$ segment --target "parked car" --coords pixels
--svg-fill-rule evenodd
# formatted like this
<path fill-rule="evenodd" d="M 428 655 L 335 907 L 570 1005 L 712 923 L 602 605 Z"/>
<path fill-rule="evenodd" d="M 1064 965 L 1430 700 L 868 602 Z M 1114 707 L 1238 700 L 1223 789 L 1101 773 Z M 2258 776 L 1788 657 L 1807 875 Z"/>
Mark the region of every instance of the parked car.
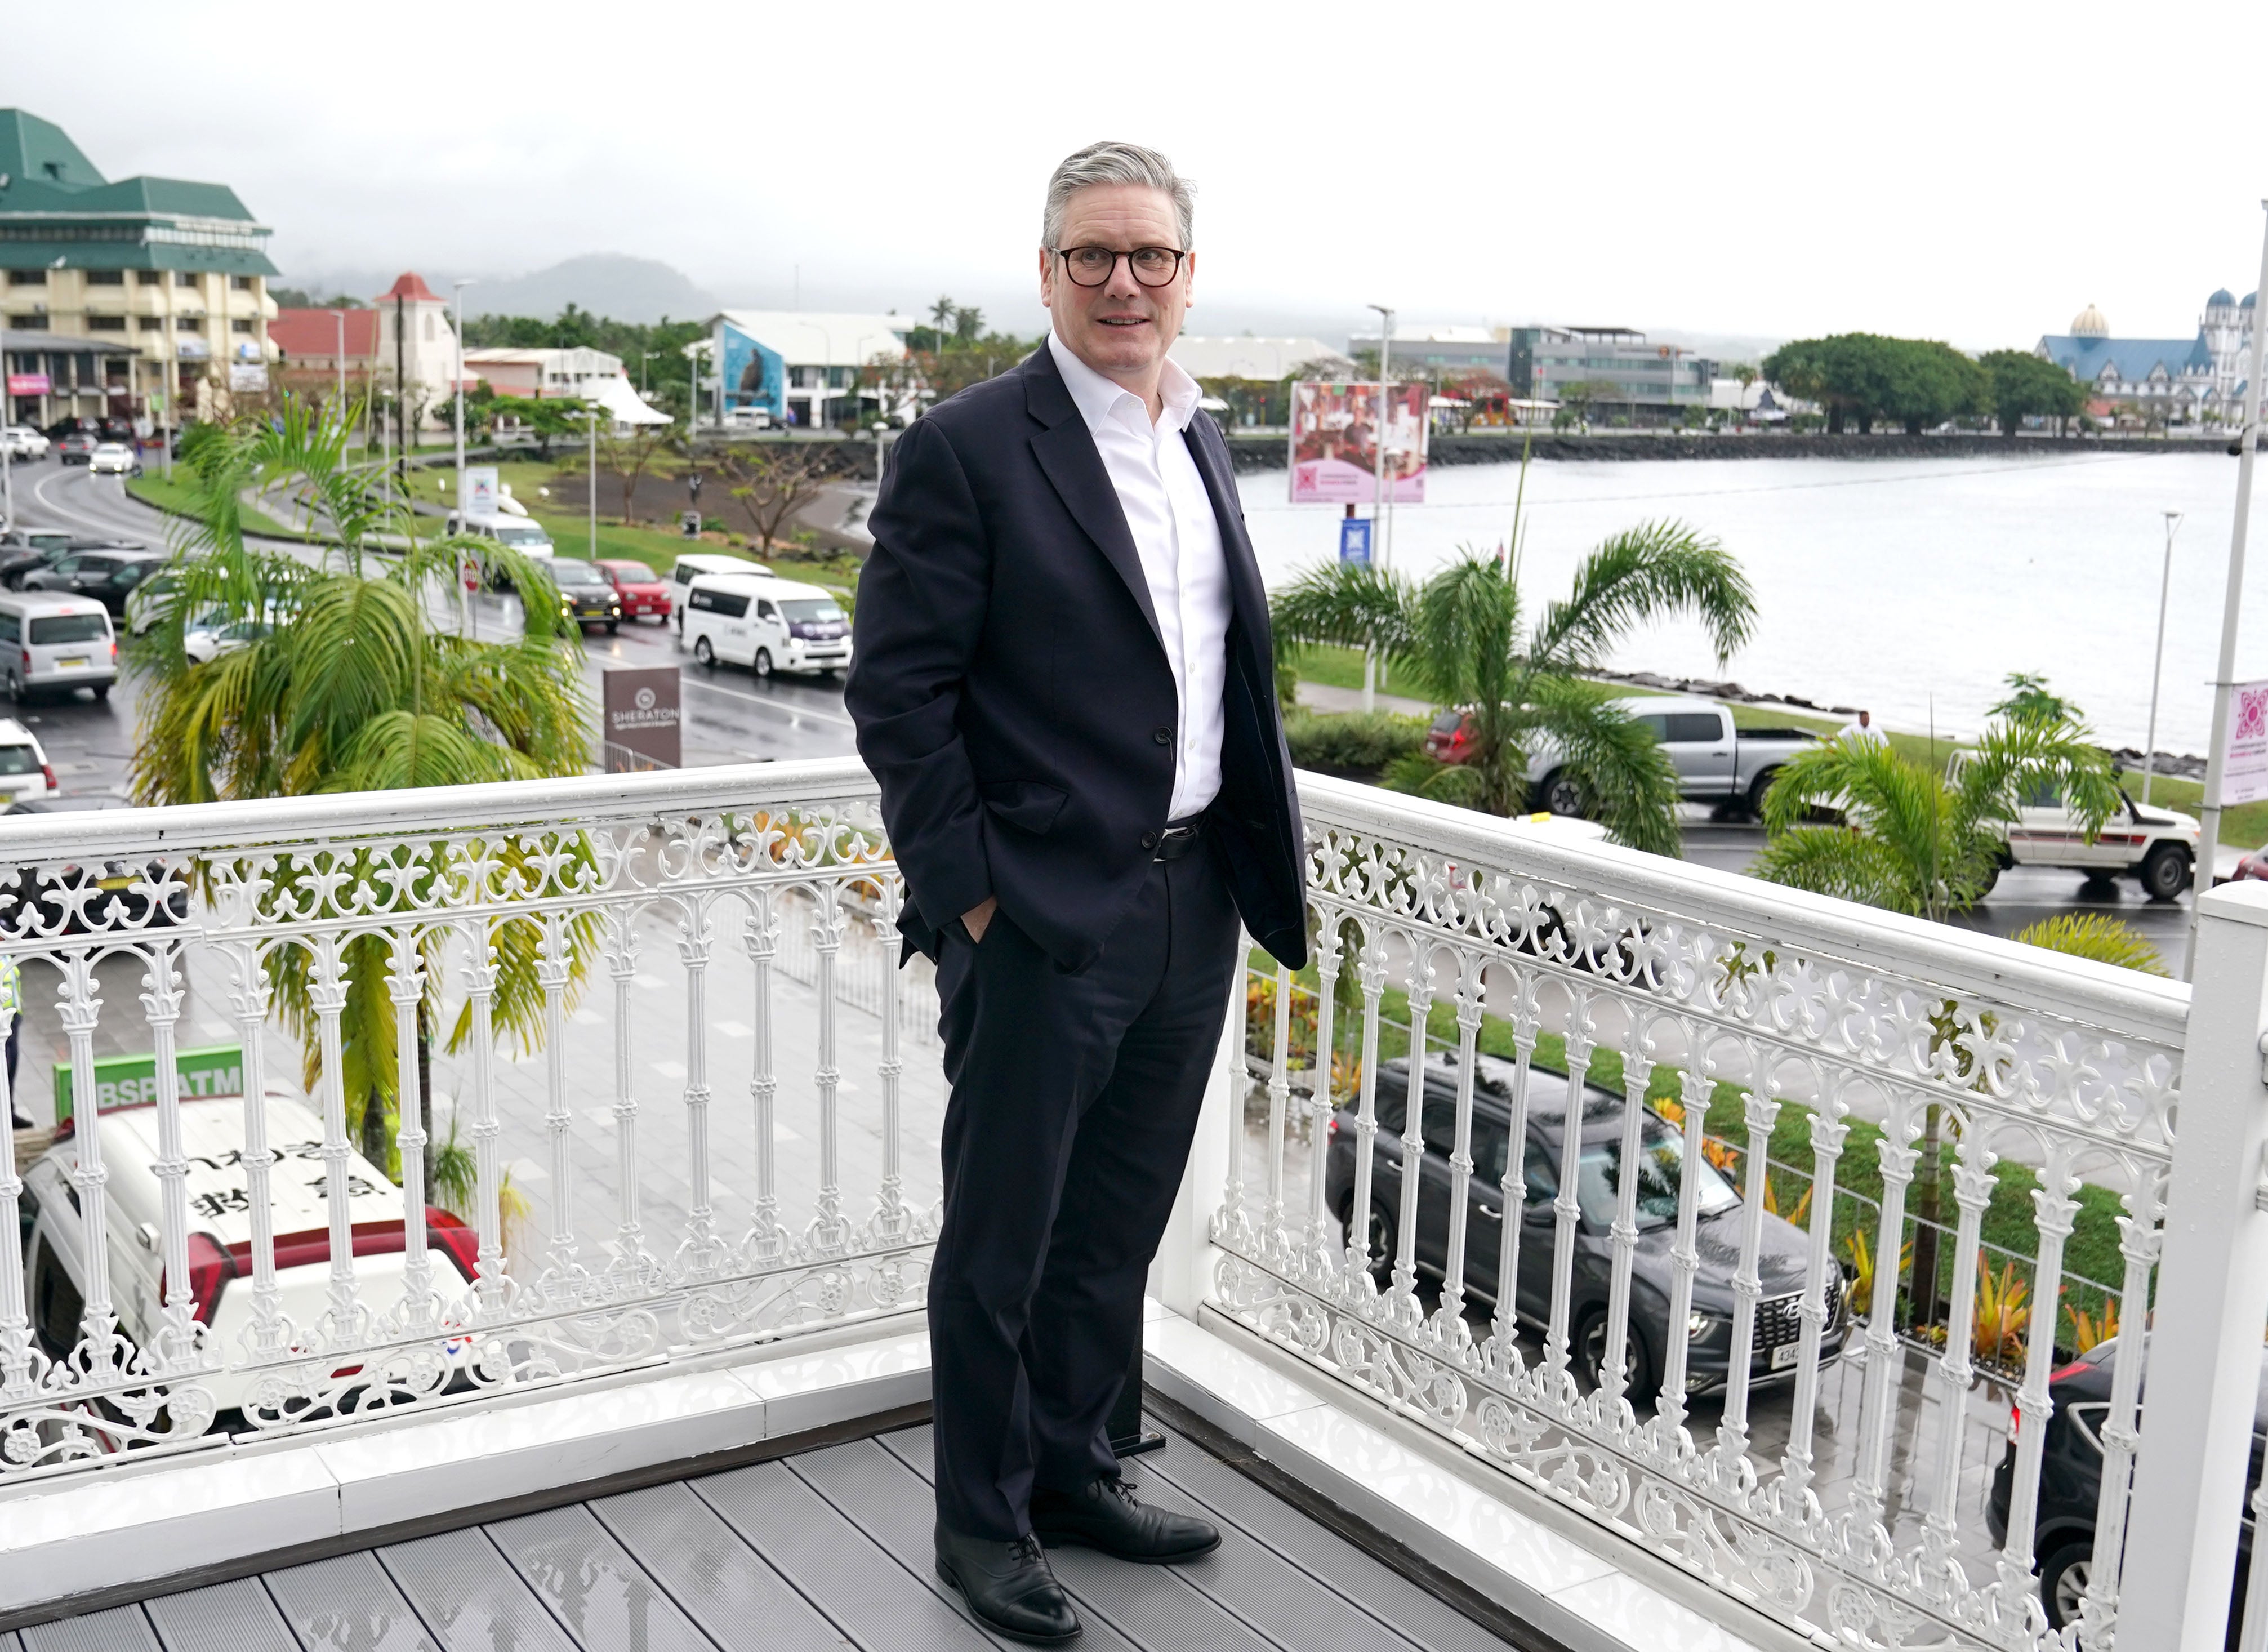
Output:
<path fill-rule="evenodd" d="M 614 586 L 622 601 L 622 618 L 634 620 L 650 616 L 664 624 L 668 623 L 672 608 L 670 586 L 644 564 L 630 560 L 602 559 L 595 564 Z"/>
<path fill-rule="evenodd" d="M 17 460 L 37 460 L 48 455 L 51 446 L 50 439 L 39 430 L 28 426 L 0 425 L 0 449 L 4 449 L 10 458 Z"/>
<path fill-rule="evenodd" d="M 0 719 L 0 799 L 10 806 L 48 798 L 58 789 L 57 778 L 37 737 L 22 723 L 13 719 Z"/>
<path fill-rule="evenodd" d="M 67 433 L 54 443 L 54 450 L 58 461 L 64 466 L 87 463 L 99 440 L 92 432 L 82 431 Z"/>
<path fill-rule="evenodd" d="M 18 867 L 0 878 L 0 892 L 11 911 L 27 904 L 39 910 L 38 928 L 44 933 L 82 933 L 92 926 L 92 920 L 110 918 L 114 903 L 130 923 L 161 926 L 181 922 L 188 915 L 188 891 L 173 886 L 159 904 L 149 891 L 165 885 L 164 868 L 157 862 L 138 867 L 130 862 L 109 860 L 87 867 L 64 863 L 52 878 L 41 879 L 30 868 Z M 53 795 L 15 802 L 0 813 L 8 817 L 122 810 L 133 807 L 128 799 L 107 793 L 76 796 Z"/>
<path fill-rule="evenodd" d="M 2080 872 L 2090 881 L 2105 882 L 2121 876 L 2133 876 L 2153 901 L 2171 901 L 2190 885 L 2201 831 L 2196 817 L 2175 811 L 2141 807 L 2122 790 L 2123 808 L 2109 818 L 2091 844 L 2086 840 L 2077 822 L 2051 783 L 2043 783 L 2018 800 L 2017 820 L 2007 829 L 2005 865 L 2057 867 Z M 1948 781 L 1955 785 L 1973 754 L 1956 750 L 1948 760 Z"/>
<path fill-rule="evenodd" d="M 747 429 L 762 430 L 771 428 L 773 422 L 769 409 L 752 406 L 739 406 L 726 409 L 725 416 L 725 427 L 728 429 Z"/>
<path fill-rule="evenodd" d="M 461 517 L 453 510 L 446 518 L 447 532 L 492 541 L 526 556 L 549 557 L 555 554 L 555 546 L 547 531 L 538 523 L 523 515 L 475 513 Z"/>
<path fill-rule="evenodd" d="M 618 631 L 622 608 L 621 597 L 612 581 L 594 564 L 580 558 L 554 557 L 547 566 L 560 595 L 562 616 L 574 618 L 584 630 L 602 623 L 610 634 Z"/>
<path fill-rule="evenodd" d="M 690 582 L 685 600 L 685 637 L 697 661 L 709 667 L 721 662 L 747 665 L 758 678 L 769 677 L 777 670 L 830 675 L 849 667 L 851 647 L 849 620 L 830 593 L 818 586 L 758 574 L 700 574 Z"/>
<path fill-rule="evenodd" d="M 274 626 L 266 621 L 240 619 L 227 620 L 216 612 L 184 625 L 182 638 L 183 653 L 191 661 L 201 664 L 237 651 L 272 633 Z"/>
<path fill-rule="evenodd" d="M 145 579 L 162 567 L 167 557 L 161 552 L 119 548 L 96 551 L 71 551 L 50 565 L 27 572 L 19 586 L 24 591 L 60 591 L 99 601 L 114 616 L 123 616 L 129 594 Z"/>
<path fill-rule="evenodd" d="M 81 541 L 68 530 L 18 527 L 0 535 L 0 584 L 8 583 L 11 569 L 19 569 L 54 555 L 58 555 Z"/>
<path fill-rule="evenodd" d="M 684 606 L 690 582 L 703 574 L 768 575 L 770 569 L 740 557 L 714 554 L 695 553 L 677 557 L 669 577 L 677 628 L 681 637 L 684 631 Z"/>
<path fill-rule="evenodd" d="M 10 699 L 19 703 L 36 692 L 53 690 L 67 693 L 84 686 L 98 699 L 107 698 L 117 669 L 117 646 L 108 612 L 99 601 L 43 592 L 0 594 L 0 686 Z"/>
<path fill-rule="evenodd" d="M 141 468 L 134 447 L 129 444 L 114 442 L 97 443 L 88 458 L 90 474 L 109 474 L 122 476 L 140 475 Z"/>
<path fill-rule="evenodd" d="M 243 1163 L 244 1109 L 241 1096 L 184 1095 L 178 1108 L 188 1220 L 188 1277 L 195 1317 L 218 1347 L 233 1347 L 252 1322 L 252 1217 Z M 111 1294 L 122 1336 L 151 1348 L 163 1320 L 163 1181 L 158 1113 L 154 1101 L 99 1110 Z M 272 1089 L 266 1097 L 267 1132 L 277 1161 L 269 1172 L 278 1307 L 295 1324 L 315 1325 L 329 1304 L 329 1221 L 321 1119 L 303 1100 Z M 71 1174 L 76 1156 L 71 1139 L 88 1121 L 75 1111 L 48 1151 L 23 1172 L 22 1217 L 33 1330 L 50 1358 L 63 1359 L 78 1340 L 88 1273 L 85 1232 Z M 379 1168 L 350 1151 L 341 1167 L 347 1179 L 355 1269 L 365 1302 L 389 1304 L 402 1290 L 405 1206 L 401 1191 Z M 475 1277 L 477 1235 L 450 1213 L 428 1206 L 423 1217 L 438 1287 L 446 1292 Z M 221 1370 L 200 1377 L 224 1413 L 241 1408 L 260 1373 Z"/>
<path fill-rule="evenodd" d="M 1681 796 L 1760 815 L 1764 797 L 1783 763 L 1817 741 L 1817 735 L 1795 728 L 1738 728 L 1728 708 L 1709 700 L 1689 697 L 1628 697 L 1617 702 L 1626 712 L 1653 733 L 1677 772 Z M 1539 741 L 1531 755 L 1528 771 L 1535 807 L 1559 815 L 1584 815 L 1589 808 L 1579 781 L 1551 741 Z M 1425 735 L 1425 750 L 1441 762 L 1468 761 L 1472 752 L 1471 712 L 1454 709 L 1438 715 Z"/>
<path fill-rule="evenodd" d="M 1668 1324 L 1683 1135 L 1651 1112 L 1643 1122 L 1627 1390 L 1635 1401 L 1658 1395 L 1670 1335 L 1685 1339 L 1689 1392 L 1719 1387 L 1730 1373 L 1734 1273 L 1740 1258 L 1742 1198 L 1712 1164 L 1697 1166 L 1699 1266 L 1685 1324 Z M 1604 1359 L 1613 1253 L 1609 1230 L 1616 1203 L 1625 1098 L 1596 1085 L 1584 1087 L 1569 1332 L 1578 1373 L 1595 1385 Z M 1409 1075 L 1406 1057 L 1381 1063 L 1376 1082 L 1373 1175 L 1370 1211 L 1352 1210 L 1359 1117 L 1351 1103 L 1331 1116 L 1326 1202 L 1351 1235 L 1361 1224 L 1375 1270 L 1389 1265 L 1398 1228 Z M 1556 1238 L 1556 1200 L 1569 1110 L 1567 1080 L 1536 1068 L 1528 1073 L 1526 1139 L 1521 1147 L 1526 1193 L 1514 1300 L 1518 1319 L 1538 1330 L 1549 1324 Z M 1476 1058 L 1464 1287 L 1469 1299 L 1497 1302 L 1502 1205 L 1515 1066 L 1484 1054 Z M 1809 1238 L 1783 1218 L 1765 1212 L 1757 1265 L 1762 1285 L 1748 1357 L 1753 1383 L 1791 1375 L 1798 1361 Z M 1426 1057 L 1420 1129 L 1424 1147 L 1418 1207 L 1418 1268 L 1434 1277 L 1445 1272 L 1459 1058 L 1447 1051 Z M 1830 1280 L 1821 1361 L 1840 1355 L 1851 1329 L 1846 1287 L 1839 1273 Z"/>
<path fill-rule="evenodd" d="M 2034 1539 L 2041 1596 L 2051 1626 L 2060 1628 L 2076 1620 L 2090 1579 L 2103 1462 L 2101 1432 L 2109 1410 L 2116 1354 L 2124 1338 L 2108 1338 L 2051 1375 L 2049 1390 L 2052 1410 L 2045 1426 Z M 2264 1367 L 2251 1440 L 2244 1515 L 2241 1518 L 2227 1641 L 2232 1649 L 2238 1643 L 2254 1530 L 2249 1501 L 2261 1480 L 2264 1446 L 2268 1446 L 2268 1366 Z M 2006 1542 L 2013 1494 L 2019 1419 L 2012 1408 L 2007 1446 L 1986 1496 L 1986 1525 L 1996 1545 Z"/>

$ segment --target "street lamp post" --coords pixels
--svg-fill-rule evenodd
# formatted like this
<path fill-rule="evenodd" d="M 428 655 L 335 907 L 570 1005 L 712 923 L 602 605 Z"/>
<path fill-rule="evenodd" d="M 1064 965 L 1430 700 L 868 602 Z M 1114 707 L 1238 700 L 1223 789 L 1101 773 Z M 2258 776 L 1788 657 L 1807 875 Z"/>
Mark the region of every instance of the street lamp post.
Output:
<path fill-rule="evenodd" d="M 2154 775 L 2164 634 L 2169 589 L 2171 549 L 2184 513 L 2169 509 L 2163 512 L 2166 525 L 2164 558 L 2156 646 L 2154 655 L 2153 690 L 2143 770 L 2141 800 L 2146 807 L 2149 803 Z"/>
<path fill-rule="evenodd" d="M 468 277 L 453 281 L 454 366 L 453 380 L 454 403 L 455 519 L 458 532 L 468 531 L 468 520 L 466 498 L 466 462 L 464 415 L 464 358 L 462 310 L 462 292 L 466 286 L 477 284 Z M 469 601 L 461 579 L 453 581 L 457 586 L 460 616 L 467 614 Z"/>
<path fill-rule="evenodd" d="M 588 446 L 587 511 L 588 516 L 588 557 L 595 564 L 598 550 L 596 497 L 597 488 L 597 456 L 596 436 L 600 417 L 596 409 L 585 406 L 580 416 L 586 425 Z"/>
<path fill-rule="evenodd" d="M 2240 439 L 2240 464 L 2228 570 L 2205 793 L 2200 812 L 2200 838 L 2192 885 L 2199 892 L 2212 889 L 2220 835 L 2225 763 L 2255 459 L 2259 434 L 2264 345 L 2268 345 L 2268 321 L 2253 328 Z M 2191 979 L 2196 952 L 2199 904 L 2193 895 L 2183 979 Z M 2268 230 L 2264 231 L 2261 274 L 2255 291 L 2268 295 Z"/>
<path fill-rule="evenodd" d="M 1387 439 L 1389 387 L 1388 380 L 1391 335 L 1395 313 L 1391 308 L 1375 304 L 1367 306 L 1382 317 L 1379 362 L 1380 387 L 1377 423 L 1374 433 L 1374 496 L 1373 529 L 1373 554 L 1374 564 L 1382 572 L 1389 566 L 1390 550 L 1383 535 L 1390 511 L 1387 470 Z M 1366 714 L 1375 712 L 1378 662 L 1375 643 L 1366 645 L 1362 705 Z"/>
<path fill-rule="evenodd" d="M 343 338 L 345 313 L 343 310 L 335 308 L 332 313 L 335 328 L 335 365 L 336 385 L 335 395 L 336 417 L 343 430 L 345 420 L 345 367 Z"/>

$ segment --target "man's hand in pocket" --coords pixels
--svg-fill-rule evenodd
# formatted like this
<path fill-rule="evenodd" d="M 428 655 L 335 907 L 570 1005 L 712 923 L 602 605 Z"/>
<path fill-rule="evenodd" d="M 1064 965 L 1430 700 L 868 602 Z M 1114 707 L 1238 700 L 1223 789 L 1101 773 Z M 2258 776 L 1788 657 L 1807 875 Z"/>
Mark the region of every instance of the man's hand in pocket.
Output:
<path fill-rule="evenodd" d="M 988 896 L 983 903 L 963 914 L 962 922 L 972 942 L 981 942 L 984 933 L 997 911 L 998 904 L 996 897 Z"/>

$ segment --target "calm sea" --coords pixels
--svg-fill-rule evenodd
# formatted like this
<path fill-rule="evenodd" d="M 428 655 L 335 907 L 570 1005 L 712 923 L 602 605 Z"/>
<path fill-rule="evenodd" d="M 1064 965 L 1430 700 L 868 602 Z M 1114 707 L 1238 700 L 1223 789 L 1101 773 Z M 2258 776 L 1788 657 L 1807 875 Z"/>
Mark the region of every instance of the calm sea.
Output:
<path fill-rule="evenodd" d="M 1532 603 L 1564 595 L 1577 559 L 1609 534 L 1646 520 L 1674 517 L 1721 540 L 1748 571 L 1760 605 L 1756 636 L 1722 670 L 1754 690 L 1800 695 L 1823 704 L 1867 705 L 1894 727 L 1973 733 L 2008 671 L 2039 671 L 2081 705 L 2109 743 L 2140 745 L 2146 727 L 2166 509 L 2185 512 L 2175 546 L 2160 734 L 2161 749 L 2204 752 L 2238 464 L 2218 447 L 2205 452 L 1992 459 L 1536 463 L 1528 472 L 1522 586 Z M 1469 546 L 1490 549 L 1509 535 L 1520 469 L 1509 465 L 1437 468 L 1428 474 L 1429 505 L 1395 508 L 1392 537 L 1395 565 L 1421 574 Z M 1284 472 L 1241 476 L 1244 504 L 1264 574 L 1271 586 L 1336 552 L 1337 508 L 1289 505 Z M 1633 635 L 1612 663 L 1623 668 L 1715 676 L 1719 671 L 1697 626 L 1678 623 Z M 2268 549 L 2255 511 L 2250 582 L 2236 664 L 2239 680 L 2268 675 Z"/>

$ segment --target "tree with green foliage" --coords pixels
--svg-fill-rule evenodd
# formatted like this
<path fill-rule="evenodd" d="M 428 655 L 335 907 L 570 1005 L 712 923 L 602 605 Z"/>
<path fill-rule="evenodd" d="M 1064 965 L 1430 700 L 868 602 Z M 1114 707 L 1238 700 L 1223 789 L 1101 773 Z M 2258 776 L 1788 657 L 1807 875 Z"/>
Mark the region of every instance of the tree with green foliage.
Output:
<path fill-rule="evenodd" d="M 319 417 L 298 402 L 185 445 L 183 468 L 195 491 L 196 524 L 170 564 L 153 624 L 128 644 L 127 668 L 140 688 L 142 712 L 130 779 L 137 804 L 159 805 L 445 785 L 579 774 L 587 762 L 593 719 L 578 628 L 563 619 L 543 564 L 488 540 L 418 538 L 419 518 L 379 494 L 369 469 L 346 458 L 346 421 Z M 387 941 L 367 933 L 347 941 L 339 962 L 348 992 L 341 1026 L 343 1094 L 365 1154 L 381 1166 L 391 1162 L 387 1116 L 401 1096 Z M 477 642 L 437 622 L 465 556 L 477 555 L 524 594 L 525 627 L 519 638 Z M 533 1049 L 542 1036 L 544 998 L 536 974 L 541 924 L 501 925 L 491 935 L 501 972 L 492 1013 L 496 1028 Z M 300 497 L 336 542 L 331 564 L 320 568 L 246 544 L 242 498 L 275 488 Z M 272 948 L 265 962 L 280 1014 L 301 1040 L 311 1088 L 320 1071 L 315 955 L 297 944 Z M 421 1065 L 441 1016 L 441 935 L 426 933 L 426 997 L 420 1009 Z M 188 657 L 183 640 L 190 620 L 235 631 L 243 645 L 202 663 Z M 585 978 L 597 930 L 584 921 L 568 926 L 574 980 Z M 414 883 L 457 875 L 435 850 L 418 864 Z M 448 1038 L 453 1051 L 471 1036 L 470 1012 L 460 1009 Z M 379 562 L 372 554 L 382 542 L 405 548 Z M 401 895 L 405 912 L 417 910 L 413 890 Z"/>
<path fill-rule="evenodd" d="M 528 398 L 498 395 L 487 407 L 490 422 L 512 421 L 537 438 L 539 456 L 548 462 L 554 439 L 585 437 L 586 405 L 580 398 L 566 397 Z"/>
<path fill-rule="evenodd" d="M 2157 948 L 2129 923 L 2105 913 L 2066 913 L 2043 919 L 2014 933 L 2011 939 L 2028 945 L 2160 977 L 2169 975 Z"/>
<path fill-rule="evenodd" d="M 2076 704 L 2052 691 L 2043 673 L 2010 672 L 2003 678 L 2008 690 L 2007 696 L 1987 709 L 1991 716 L 2051 723 L 2067 720 L 2077 724 L 2084 719 Z"/>
<path fill-rule="evenodd" d="M 1700 620 L 1721 663 L 1749 638 L 1756 616 L 1753 594 L 1735 560 L 1716 542 L 1672 520 L 1642 525 L 1606 540 L 1578 565 L 1570 594 L 1530 617 L 1509 559 L 1469 550 L 1420 586 L 1384 570 L 1358 564 L 1324 564 L 1285 586 L 1270 602 L 1278 651 L 1314 644 L 1377 648 L 1395 675 L 1442 705 L 1469 710 L 1474 751 L 1469 762 L 1449 766 L 1419 756 L 1395 763 L 1386 776 L 1388 786 L 1505 815 L 1526 810 L 1537 791 L 1528 779 L 1533 758 L 1552 753 L 1543 790 L 1572 791 L 1620 842 L 1660 853 L 1678 853 L 1677 777 L 1653 734 L 1588 680 L 1632 628 L 1678 616 Z"/>
<path fill-rule="evenodd" d="M 2030 417 L 2054 418 L 2059 430 L 2065 422 L 2084 412 L 2088 390 L 2066 369 L 2028 350 L 2003 350 L 1987 352 L 1979 358 L 1979 365 L 1987 376 L 1991 409 L 2005 437 L 2013 441 L 2024 420 Z"/>
<path fill-rule="evenodd" d="M 1889 339 L 1890 394 L 1882 413 L 1901 422 L 1907 435 L 1917 436 L 1951 419 L 1985 410 L 1989 396 L 1986 377 L 1974 360 L 1947 344 L 1932 341 Z"/>

